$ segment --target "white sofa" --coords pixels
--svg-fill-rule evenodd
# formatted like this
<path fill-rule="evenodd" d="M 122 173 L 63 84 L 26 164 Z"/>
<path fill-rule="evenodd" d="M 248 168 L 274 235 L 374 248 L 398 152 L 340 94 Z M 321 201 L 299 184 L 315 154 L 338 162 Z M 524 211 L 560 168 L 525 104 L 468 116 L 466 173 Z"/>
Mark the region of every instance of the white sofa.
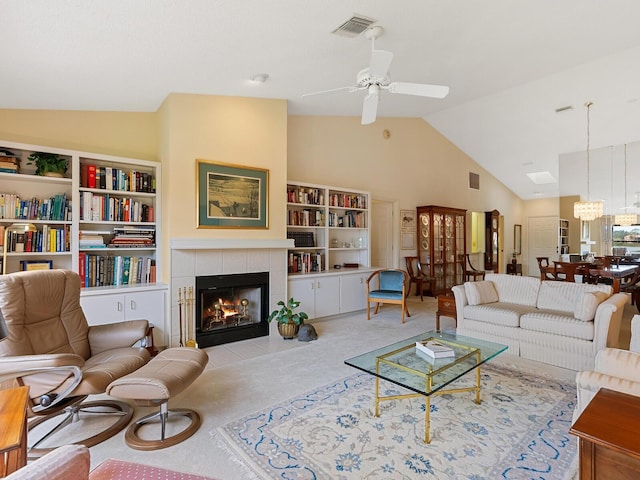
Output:
<path fill-rule="evenodd" d="M 622 314 L 629 297 L 625 294 L 612 294 L 612 288 L 607 285 L 595 285 L 567 282 L 541 281 L 537 278 L 498 274 L 487 274 L 484 282 L 467 282 L 452 288 L 455 297 L 457 314 L 457 333 L 508 345 L 508 353 L 522 357 L 574 370 L 593 370 L 596 353 L 607 347 L 617 347 Z"/>
<path fill-rule="evenodd" d="M 574 422 L 600 388 L 607 388 L 640 397 L 640 315 L 635 315 L 631 322 L 631 342 L 629 351 L 615 348 L 606 348 L 597 353 L 593 370 L 581 371 L 576 374 L 577 404 L 574 413 Z"/>

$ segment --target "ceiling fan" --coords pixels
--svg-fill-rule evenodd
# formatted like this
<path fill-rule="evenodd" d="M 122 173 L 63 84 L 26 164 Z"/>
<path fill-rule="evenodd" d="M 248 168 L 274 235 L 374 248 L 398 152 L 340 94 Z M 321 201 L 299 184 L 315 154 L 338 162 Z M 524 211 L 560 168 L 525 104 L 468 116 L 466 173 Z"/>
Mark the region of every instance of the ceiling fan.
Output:
<path fill-rule="evenodd" d="M 373 26 L 364 31 L 364 36 L 371 40 L 372 48 L 369 66 L 358 72 L 356 85 L 317 92 L 302 95 L 303 98 L 315 95 L 346 92 L 350 93 L 363 90 L 367 92 L 363 104 L 361 124 L 365 125 L 375 122 L 380 92 L 384 90 L 393 93 L 436 98 L 443 98 L 449 93 L 449 87 L 445 86 L 403 82 L 390 82 L 389 70 L 393 57 L 393 52 L 375 49 L 375 40 L 383 33 L 383 28 L 379 26 Z"/>

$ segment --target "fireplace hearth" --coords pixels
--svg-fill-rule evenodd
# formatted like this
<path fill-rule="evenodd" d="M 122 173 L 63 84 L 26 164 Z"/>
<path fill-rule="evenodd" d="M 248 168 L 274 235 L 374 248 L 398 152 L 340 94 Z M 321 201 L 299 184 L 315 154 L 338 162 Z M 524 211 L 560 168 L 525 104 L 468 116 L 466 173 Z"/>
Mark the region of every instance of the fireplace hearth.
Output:
<path fill-rule="evenodd" d="M 265 272 L 222 275 L 197 276 L 195 280 L 196 294 L 196 339 L 200 347 L 206 347 L 269 335 L 269 326 L 267 320 L 269 300 L 269 273 Z"/>

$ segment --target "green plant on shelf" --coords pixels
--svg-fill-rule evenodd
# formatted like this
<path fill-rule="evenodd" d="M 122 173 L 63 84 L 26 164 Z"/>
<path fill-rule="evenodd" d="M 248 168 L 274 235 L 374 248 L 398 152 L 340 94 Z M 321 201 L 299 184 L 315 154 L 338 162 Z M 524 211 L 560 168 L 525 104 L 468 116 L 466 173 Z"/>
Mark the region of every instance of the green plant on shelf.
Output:
<path fill-rule="evenodd" d="M 35 163 L 36 169 L 35 174 L 42 176 L 48 174 L 52 176 L 62 176 L 66 173 L 68 166 L 68 160 L 55 153 L 39 152 L 33 152 L 28 158 L 27 165 L 34 165 Z"/>

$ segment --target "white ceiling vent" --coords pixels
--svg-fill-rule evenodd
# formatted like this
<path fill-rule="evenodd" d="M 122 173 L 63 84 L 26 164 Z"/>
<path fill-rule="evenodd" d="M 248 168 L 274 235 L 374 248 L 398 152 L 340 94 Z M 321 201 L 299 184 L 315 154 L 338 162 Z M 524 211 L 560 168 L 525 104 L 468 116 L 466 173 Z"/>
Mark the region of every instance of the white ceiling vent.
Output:
<path fill-rule="evenodd" d="M 361 15 L 356 14 L 346 21 L 330 33 L 336 34 L 342 36 L 351 37 L 355 37 L 359 35 L 375 22 L 375 20 L 365 17 Z"/>

